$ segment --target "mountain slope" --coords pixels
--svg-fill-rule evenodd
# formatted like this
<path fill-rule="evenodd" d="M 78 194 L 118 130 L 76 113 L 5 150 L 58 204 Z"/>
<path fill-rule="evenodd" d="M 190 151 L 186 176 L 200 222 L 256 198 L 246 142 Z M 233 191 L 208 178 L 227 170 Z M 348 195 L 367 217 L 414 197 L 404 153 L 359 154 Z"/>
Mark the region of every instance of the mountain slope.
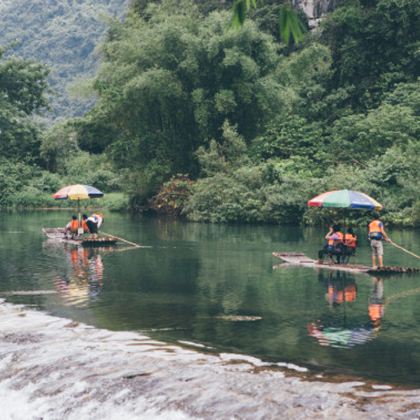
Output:
<path fill-rule="evenodd" d="M 0 47 L 12 47 L 7 51 L 9 55 L 13 53 L 22 57 L 39 61 L 50 67 L 51 71 L 49 79 L 52 90 L 50 102 L 51 106 L 51 117 L 82 115 L 89 106 L 89 101 L 80 101 L 68 97 L 67 86 L 80 77 L 92 76 L 95 72 L 98 58 L 94 48 L 107 29 L 103 16 L 123 16 L 130 0 L 0 0 Z"/>

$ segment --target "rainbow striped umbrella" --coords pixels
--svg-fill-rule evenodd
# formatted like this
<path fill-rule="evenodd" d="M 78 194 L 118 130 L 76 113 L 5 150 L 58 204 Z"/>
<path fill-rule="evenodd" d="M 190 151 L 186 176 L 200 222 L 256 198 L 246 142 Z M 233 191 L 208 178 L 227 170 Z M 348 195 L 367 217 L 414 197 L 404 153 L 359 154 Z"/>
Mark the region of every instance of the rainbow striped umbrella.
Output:
<path fill-rule="evenodd" d="M 78 217 L 79 223 L 81 219 L 80 204 L 80 200 L 84 200 L 88 199 L 93 198 L 103 197 L 104 194 L 99 190 L 91 186 L 87 185 L 76 184 L 68 186 L 62 188 L 51 196 L 57 200 L 65 200 L 65 199 L 77 201 L 77 207 Z"/>
<path fill-rule="evenodd" d="M 337 190 L 326 192 L 315 197 L 308 201 L 308 206 L 313 207 L 338 208 L 344 208 L 368 210 L 382 210 L 383 206 L 371 197 L 364 193 L 345 189 L 346 190 Z"/>
<path fill-rule="evenodd" d="M 51 197 L 57 200 L 65 199 L 74 200 L 81 200 L 100 197 L 103 197 L 103 193 L 97 189 L 91 186 L 87 185 L 76 184 L 68 186 L 62 188 Z"/>

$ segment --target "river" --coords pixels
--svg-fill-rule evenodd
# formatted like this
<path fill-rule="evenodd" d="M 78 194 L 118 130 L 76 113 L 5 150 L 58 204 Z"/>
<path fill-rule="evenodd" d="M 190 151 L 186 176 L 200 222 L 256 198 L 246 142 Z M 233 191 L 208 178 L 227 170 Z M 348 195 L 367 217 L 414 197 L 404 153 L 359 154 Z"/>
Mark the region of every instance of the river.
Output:
<path fill-rule="evenodd" d="M 36 327 L 29 322 L 35 314 L 45 314 L 44 326 L 63 319 L 59 329 L 62 333 L 69 320 L 77 327 L 87 325 L 95 331 L 114 331 L 118 334 L 138 334 L 146 343 L 168 343 L 151 345 L 187 354 L 186 359 L 212 366 L 211 358 L 217 357 L 217 364 L 233 358 L 253 361 L 254 366 L 280 366 L 297 375 L 307 372 L 315 377 L 344 377 L 356 380 L 414 387 L 420 385 L 420 304 L 420 276 L 416 274 L 378 278 L 363 274 L 358 275 L 296 267 L 283 268 L 271 254 L 275 251 L 301 251 L 314 257 L 326 232 L 321 229 L 296 227 L 199 224 L 115 214 L 107 215 L 103 230 L 147 246 L 139 249 L 81 249 L 47 240 L 41 233 L 41 227 L 62 226 L 70 215 L 65 212 L 2 213 L 0 225 L 0 260 L 1 274 L 0 293 L 9 316 L 28 309 L 26 332 Z M 420 232 L 411 230 L 388 230 L 394 241 L 419 254 Z M 385 251 L 385 264 L 416 266 L 417 260 L 388 245 Z M 370 258 L 368 245 L 362 240 L 355 262 L 369 264 Z M 0 349 L 8 342 L 19 344 L 18 339 L 0 341 Z M 169 417 L 185 415 L 178 408 Z M 2 361 L 10 350 L 7 346 Z"/>

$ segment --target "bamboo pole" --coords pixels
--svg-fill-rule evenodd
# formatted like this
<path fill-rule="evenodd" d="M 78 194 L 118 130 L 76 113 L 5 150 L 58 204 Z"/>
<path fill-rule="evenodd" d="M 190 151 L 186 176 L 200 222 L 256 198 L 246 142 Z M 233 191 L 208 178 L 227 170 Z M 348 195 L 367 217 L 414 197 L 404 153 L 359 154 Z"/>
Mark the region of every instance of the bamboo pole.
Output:
<path fill-rule="evenodd" d="M 420 259 L 420 256 L 408 250 L 397 244 L 391 240 L 389 238 L 388 242 L 395 247 L 413 256 L 418 259 Z"/>
<path fill-rule="evenodd" d="M 123 238 L 119 237 L 116 236 L 105 232 L 102 232 L 102 234 L 106 235 L 121 241 L 131 245 L 132 246 L 138 248 L 145 248 L 148 246 L 143 246 L 138 244 L 134 242 L 129 241 Z"/>

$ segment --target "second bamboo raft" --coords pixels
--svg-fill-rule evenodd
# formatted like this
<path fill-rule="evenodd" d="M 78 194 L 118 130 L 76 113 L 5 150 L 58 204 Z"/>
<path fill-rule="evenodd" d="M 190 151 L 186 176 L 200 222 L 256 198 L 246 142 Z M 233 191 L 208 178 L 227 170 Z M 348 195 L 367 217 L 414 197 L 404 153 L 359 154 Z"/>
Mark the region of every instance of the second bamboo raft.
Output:
<path fill-rule="evenodd" d="M 318 268 L 359 273 L 365 273 L 373 275 L 378 274 L 390 274 L 411 273 L 420 272 L 419 268 L 392 266 L 373 268 L 365 265 L 349 264 L 331 264 L 327 262 L 319 262 L 309 257 L 302 253 L 290 252 L 273 252 L 272 256 L 279 258 L 289 265 L 303 266 L 306 267 Z"/>

